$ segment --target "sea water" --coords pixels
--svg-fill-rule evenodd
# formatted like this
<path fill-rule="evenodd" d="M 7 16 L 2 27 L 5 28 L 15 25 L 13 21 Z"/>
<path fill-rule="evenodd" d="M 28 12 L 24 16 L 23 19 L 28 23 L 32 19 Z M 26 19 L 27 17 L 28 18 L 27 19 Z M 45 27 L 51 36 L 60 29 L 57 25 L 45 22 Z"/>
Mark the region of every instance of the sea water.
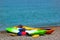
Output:
<path fill-rule="evenodd" d="M 33 27 L 41 27 L 46 26 L 44 27 L 49 26 L 59 26 L 60 24 L 60 17 L 59 19 L 60 15 L 60 0 L 0 0 L 0 30 L 3 30 L 8 27 L 12 27 L 17 25 L 21 25 L 19 24 Z"/>

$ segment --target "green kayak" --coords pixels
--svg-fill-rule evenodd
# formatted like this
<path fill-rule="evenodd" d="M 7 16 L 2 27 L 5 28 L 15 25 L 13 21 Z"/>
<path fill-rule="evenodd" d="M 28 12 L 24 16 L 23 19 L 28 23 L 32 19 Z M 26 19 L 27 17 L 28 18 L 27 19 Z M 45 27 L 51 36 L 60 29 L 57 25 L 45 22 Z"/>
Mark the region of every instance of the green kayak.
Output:
<path fill-rule="evenodd" d="M 46 32 L 46 30 L 38 30 L 33 33 L 31 34 L 36 35 L 34 34 L 44 35 Z"/>
<path fill-rule="evenodd" d="M 6 31 L 14 33 L 18 33 L 20 31 L 18 29 L 12 28 L 6 28 Z"/>

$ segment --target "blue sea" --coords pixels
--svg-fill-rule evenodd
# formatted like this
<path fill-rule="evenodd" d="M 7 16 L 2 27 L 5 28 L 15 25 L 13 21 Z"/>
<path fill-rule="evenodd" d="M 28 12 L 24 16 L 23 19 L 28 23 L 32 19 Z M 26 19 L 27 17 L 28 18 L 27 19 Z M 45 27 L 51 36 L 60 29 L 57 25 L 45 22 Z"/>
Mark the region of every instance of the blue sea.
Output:
<path fill-rule="evenodd" d="M 42 27 L 55 26 L 60 26 L 60 0 L 0 0 L 0 30 L 5 30 L 5 28 L 10 27 L 16 26 L 17 25 L 21 25 L 19 24 L 33 27 Z"/>

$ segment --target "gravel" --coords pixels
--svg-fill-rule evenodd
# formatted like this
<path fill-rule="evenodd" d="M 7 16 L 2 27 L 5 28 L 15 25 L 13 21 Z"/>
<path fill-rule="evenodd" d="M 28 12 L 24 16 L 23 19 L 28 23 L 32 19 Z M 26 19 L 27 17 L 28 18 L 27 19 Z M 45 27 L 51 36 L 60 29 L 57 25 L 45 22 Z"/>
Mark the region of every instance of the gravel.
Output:
<path fill-rule="evenodd" d="M 54 27 L 56 28 L 54 32 L 53 33 L 49 35 L 39 36 L 38 38 L 34 38 L 30 36 L 10 36 L 11 33 L 6 33 L 8 32 L 2 31 L 0 33 L 0 40 L 60 40 L 60 27 Z"/>

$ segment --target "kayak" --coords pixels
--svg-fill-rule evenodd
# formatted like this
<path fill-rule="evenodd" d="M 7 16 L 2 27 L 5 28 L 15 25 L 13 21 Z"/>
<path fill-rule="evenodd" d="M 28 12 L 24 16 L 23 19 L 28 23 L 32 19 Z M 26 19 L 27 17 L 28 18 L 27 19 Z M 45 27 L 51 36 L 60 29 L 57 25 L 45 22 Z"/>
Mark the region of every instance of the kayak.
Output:
<path fill-rule="evenodd" d="M 26 32 L 30 35 L 36 35 L 37 34 L 42 35 L 46 34 L 46 30 L 26 30 Z"/>
<path fill-rule="evenodd" d="M 18 33 L 20 31 L 18 29 L 12 28 L 6 28 L 6 31 L 14 33 Z"/>

